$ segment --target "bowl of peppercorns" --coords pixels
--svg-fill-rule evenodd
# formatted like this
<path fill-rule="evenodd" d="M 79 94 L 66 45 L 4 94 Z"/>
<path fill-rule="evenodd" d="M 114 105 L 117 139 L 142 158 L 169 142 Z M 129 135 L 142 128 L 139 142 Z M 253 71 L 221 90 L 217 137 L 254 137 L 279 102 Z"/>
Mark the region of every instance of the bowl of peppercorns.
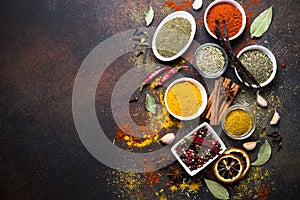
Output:
<path fill-rule="evenodd" d="M 172 153 L 187 172 L 191 176 L 193 176 L 202 170 L 211 163 L 218 157 L 226 150 L 226 146 L 212 127 L 208 123 L 204 122 L 197 127 L 189 133 L 183 138 L 174 145 L 171 149 Z"/>

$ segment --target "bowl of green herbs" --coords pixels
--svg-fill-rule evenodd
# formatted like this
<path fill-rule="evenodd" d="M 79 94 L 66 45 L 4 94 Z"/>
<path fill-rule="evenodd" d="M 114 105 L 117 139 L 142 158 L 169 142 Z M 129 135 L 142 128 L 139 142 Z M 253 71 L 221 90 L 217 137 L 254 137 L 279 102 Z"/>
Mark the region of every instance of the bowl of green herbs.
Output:
<path fill-rule="evenodd" d="M 197 69 L 201 75 L 207 78 L 215 78 L 220 76 L 224 73 L 227 68 L 228 62 L 228 58 L 226 53 L 224 49 L 220 46 L 214 43 L 207 43 L 200 45 L 196 50 L 194 54 L 194 63 Z"/>
<path fill-rule="evenodd" d="M 153 36 L 152 43 L 152 49 L 154 54 L 159 60 L 164 61 L 170 61 L 174 60 L 179 57 L 188 49 L 192 42 L 196 31 L 196 23 L 194 17 L 189 13 L 185 11 L 178 11 L 169 15 L 164 19 L 162 21 L 157 28 Z"/>
<path fill-rule="evenodd" d="M 254 77 L 261 87 L 263 87 L 269 84 L 274 78 L 276 74 L 277 68 L 277 63 L 275 57 L 271 51 L 265 47 L 260 45 L 251 45 L 246 47 L 239 52 L 237 56 L 241 62 Z M 239 75 L 235 67 L 235 72 L 238 78 L 242 83 L 243 81 Z M 245 81 L 245 85 L 250 86 L 250 84 L 246 82 Z M 257 86 L 252 84 L 251 86 L 255 88 L 257 88 Z"/>

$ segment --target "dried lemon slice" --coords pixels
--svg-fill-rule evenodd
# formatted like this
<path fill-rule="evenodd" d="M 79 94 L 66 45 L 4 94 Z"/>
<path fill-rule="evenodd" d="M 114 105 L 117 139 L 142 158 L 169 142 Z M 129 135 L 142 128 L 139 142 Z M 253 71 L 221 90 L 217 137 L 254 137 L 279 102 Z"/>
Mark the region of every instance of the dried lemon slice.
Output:
<path fill-rule="evenodd" d="M 225 183 L 231 183 L 237 180 L 241 177 L 243 170 L 243 165 L 241 160 L 239 157 L 232 154 L 226 154 L 222 156 L 215 162 L 213 169 L 215 176 L 221 181 Z"/>
<path fill-rule="evenodd" d="M 243 166 L 243 170 L 242 174 L 240 178 L 242 178 L 247 174 L 249 170 L 251 165 L 249 156 L 244 150 L 237 148 L 231 147 L 231 148 L 225 151 L 224 154 L 232 154 L 237 156 L 241 159 Z"/>

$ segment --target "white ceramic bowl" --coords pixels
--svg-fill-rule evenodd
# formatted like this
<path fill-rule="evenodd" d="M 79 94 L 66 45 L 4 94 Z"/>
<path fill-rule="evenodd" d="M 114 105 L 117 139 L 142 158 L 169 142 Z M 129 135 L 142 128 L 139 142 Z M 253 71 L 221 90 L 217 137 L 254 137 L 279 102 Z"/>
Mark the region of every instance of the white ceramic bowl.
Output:
<path fill-rule="evenodd" d="M 261 83 L 260 84 L 261 87 L 263 87 L 269 84 L 274 78 L 276 74 L 277 70 L 277 63 L 275 57 L 271 51 L 265 47 L 260 45 L 251 45 L 246 47 L 239 52 L 237 56 L 238 58 L 245 52 L 251 50 L 259 50 L 266 54 L 271 60 L 273 64 L 273 70 L 270 76 L 265 82 Z M 242 80 L 240 76 L 238 74 L 236 68 L 233 69 L 235 69 L 235 73 L 239 80 L 242 82 Z M 252 87 L 257 88 L 257 86 L 253 84 L 252 83 Z M 245 82 L 245 85 L 250 86 L 249 84 Z"/>
<path fill-rule="evenodd" d="M 229 38 L 229 40 L 232 40 L 236 38 L 244 31 L 246 24 L 246 15 L 244 10 L 242 6 L 237 2 L 233 0 L 218 0 L 214 1 L 210 4 L 209 5 L 206 10 L 204 14 L 204 24 L 207 31 L 210 35 L 216 39 L 217 39 L 216 35 L 209 29 L 207 22 L 207 15 L 210 9 L 214 6 L 221 3 L 229 3 L 235 6 L 241 12 L 242 16 L 242 25 L 240 29 L 237 34 Z M 220 23 L 222 23 L 221 21 Z"/>
<path fill-rule="evenodd" d="M 163 20 L 156 29 L 156 30 L 153 36 L 152 43 L 152 49 L 154 54 L 159 60 L 164 61 L 171 61 L 179 57 L 188 49 L 192 42 L 196 31 L 196 23 L 194 17 L 189 13 L 185 11 L 178 11 L 169 15 L 164 19 Z M 156 39 L 159 32 L 163 26 L 164 24 L 177 17 L 181 17 L 187 19 L 191 24 L 191 26 L 192 30 L 188 41 L 184 47 L 184 48 L 180 50 L 177 54 L 171 57 L 165 57 L 159 54 L 159 53 L 157 50 Z"/>
<path fill-rule="evenodd" d="M 228 62 L 228 57 L 224 49 L 220 46 L 214 43 L 207 43 L 203 44 L 197 48 L 194 54 L 194 64 L 201 75 L 207 78 L 215 78 L 220 76 L 224 73 L 227 68 Z M 222 53 L 224 60 L 224 65 L 223 65 L 221 70 L 220 70 L 214 74 L 209 74 L 201 70 L 197 63 L 197 56 L 198 52 L 202 50 L 205 46 L 206 47 L 208 46 L 212 46 L 218 48 Z"/>
<path fill-rule="evenodd" d="M 254 116 L 250 110 L 246 107 L 242 105 L 238 104 L 232 106 L 227 109 L 222 117 L 222 123 L 221 121 L 222 128 L 227 135 L 228 136 L 233 139 L 238 140 L 242 140 L 247 138 L 251 136 L 253 133 L 256 127 L 256 122 Z M 246 111 L 250 116 L 252 121 L 252 126 L 248 132 L 240 136 L 236 136 L 231 134 L 226 130 L 225 123 L 225 119 L 228 114 L 232 111 L 234 110 L 238 110 L 238 109 Z"/>
<path fill-rule="evenodd" d="M 185 78 L 180 78 L 171 83 L 167 88 L 165 93 L 164 100 L 165 105 L 168 112 L 174 117 L 180 120 L 191 120 L 196 118 L 200 116 L 204 111 L 207 105 L 207 94 L 205 89 L 201 83 L 194 79 L 183 77 Z M 175 84 L 179 83 L 182 82 L 190 82 L 196 85 L 198 88 L 202 96 L 202 103 L 200 107 L 196 113 L 190 116 L 181 116 L 177 115 L 174 113 L 172 111 L 169 107 L 167 101 L 167 95 L 169 91 Z"/>
<path fill-rule="evenodd" d="M 187 172 L 190 176 L 193 176 L 202 170 L 211 163 L 217 158 L 226 150 L 226 146 L 215 131 L 208 123 L 205 122 L 201 124 L 189 133 L 183 138 L 174 145 L 172 146 L 171 151 L 172 153 L 183 167 Z M 182 144 L 183 143 L 187 142 L 186 138 L 192 135 L 193 134 L 202 127 L 207 127 L 209 133 L 210 132 L 215 140 L 216 138 L 221 147 L 221 150 L 219 151 L 219 155 L 217 154 L 212 158 L 205 163 L 205 164 L 198 168 L 194 170 L 190 170 L 186 164 L 184 163 L 180 157 L 181 155 L 178 154 L 176 150 L 178 146 Z M 201 156 L 200 154 L 199 156 Z"/>

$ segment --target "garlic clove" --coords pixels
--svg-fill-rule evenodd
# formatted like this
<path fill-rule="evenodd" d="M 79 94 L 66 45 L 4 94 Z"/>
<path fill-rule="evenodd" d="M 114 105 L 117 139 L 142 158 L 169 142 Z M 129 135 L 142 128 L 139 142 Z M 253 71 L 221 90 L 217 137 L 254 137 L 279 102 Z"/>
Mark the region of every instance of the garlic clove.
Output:
<path fill-rule="evenodd" d="M 165 144 L 171 144 L 175 139 L 175 134 L 173 133 L 167 133 L 167 134 L 163 136 L 163 137 L 159 139 L 159 141 Z"/>
<path fill-rule="evenodd" d="M 257 105 L 264 108 L 267 107 L 268 103 L 260 94 L 259 96 L 259 91 L 257 91 L 257 95 L 256 102 L 257 100 Z"/>
<path fill-rule="evenodd" d="M 193 4 L 192 5 L 193 9 L 196 10 L 200 9 L 202 7 L 203 3 L 203 1 L 201 0 L 195 0 Z"/>
<path fill-rule="evenodd" d="M 258 141 L 253 141 L 244 143 L 243 146 L 246 150 L 253 150 L 256 146 L 259 141 L 260 143 L 259 139 Z"/>
<path fill-rule="evenodd" d="M 280 119 L 280 117 L 279 113 L 275 110 L 274 109 L 274 113 L 272 118 L 270 122 L 270 125 L 277 125 Z"/>

